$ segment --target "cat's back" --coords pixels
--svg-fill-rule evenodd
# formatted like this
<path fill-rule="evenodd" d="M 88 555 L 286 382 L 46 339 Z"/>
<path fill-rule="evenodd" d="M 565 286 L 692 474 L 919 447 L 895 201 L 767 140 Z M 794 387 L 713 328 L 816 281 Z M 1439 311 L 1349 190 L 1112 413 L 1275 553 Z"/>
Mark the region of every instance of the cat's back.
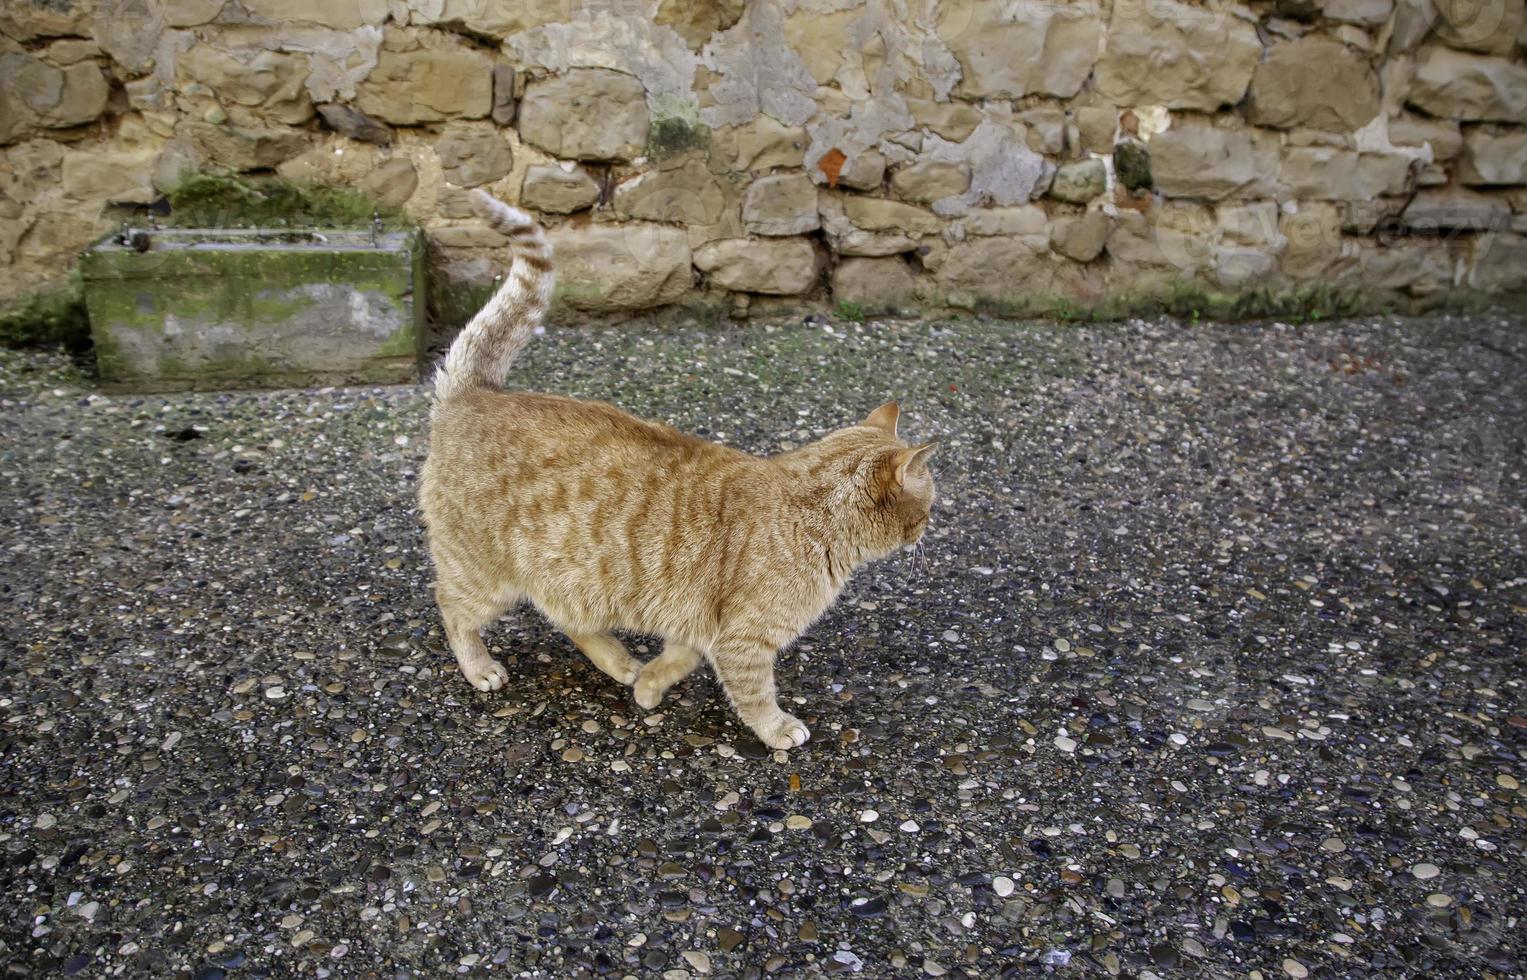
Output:
<path fill-rule="evenodd" d="M 474 577 L 526 595 L 560 624 L 581 623 L 594 632 L 613 626 L 666 635 L 698 636 L 711 622 L 716 590 L 734 590 L 781 532 L 765 516 L 784 492 L 771 462 L 634 417 L 610 405 L 546 394 L 482 392 L 458 396 L 436 408 L 429 456 L 421 475 L 420 500 L 437 558 L 471 569 Z"/>
<path fill-rule="evenodd" d="M 604 402 L 585 401 L 552 394 L 476 390 L 450 400 L 437 407 L 432 425 L 429 467 L 436 479 L 455 473 L 530 467 L 522 476 L 565 474 L 575 470 L 618 470 L 627 474 L 672 472 L 674 468 L 696 465 L 724 465 L 752 459 L 742 453 L 704 441 L 661 424 L 641 419 Z"/>

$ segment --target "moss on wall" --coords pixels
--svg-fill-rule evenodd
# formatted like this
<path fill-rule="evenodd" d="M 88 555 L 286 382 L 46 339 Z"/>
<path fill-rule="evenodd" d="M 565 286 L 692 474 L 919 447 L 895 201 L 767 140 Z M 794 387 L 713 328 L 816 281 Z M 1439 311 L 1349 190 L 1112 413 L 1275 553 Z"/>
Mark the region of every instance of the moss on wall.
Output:
<path fill-rule="evenodd" d="M 0 309 L 0 345 L 11 347 L 61 346 L 73 353 L 82 353 L 91 347 L 90 329 L 79 275 L 75 275 L 59 288 L 26 295 Z"/>
<path fill-rule="evenodd" d="M 692 150 L 708 147 L 710 140 L 710 129 L 699 121 L 698 107 L 694 102 L 659 96 L 655 101 L 648 132 L 648 155 L 661 162 Z"/>
<path fill-rule="evenodd" d="M 165 194 L 171 209 L 171 219 L 177 227 L 270 227 L 369 228 L 375 214 L 380 214 L 385 229 L 394 230 L 413 226 L 398 209 L 384 207 L 354 188 L 299 184 L 280 178 L 245 178 L 208 174 L 193 174 L 184 178 Z"/>

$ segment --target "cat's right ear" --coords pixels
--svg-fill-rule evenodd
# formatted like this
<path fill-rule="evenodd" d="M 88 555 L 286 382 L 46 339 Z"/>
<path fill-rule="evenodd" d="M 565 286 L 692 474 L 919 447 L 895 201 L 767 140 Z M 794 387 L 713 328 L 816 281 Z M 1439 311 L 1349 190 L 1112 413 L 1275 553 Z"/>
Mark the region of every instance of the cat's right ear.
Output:
<path fill-rule="evenodd" d="M 894 399 L 885 403 L 876 409 L 864 420 L 863 425 L 879 429 L 894 437 L 899 417 L 899 405 Z"/>

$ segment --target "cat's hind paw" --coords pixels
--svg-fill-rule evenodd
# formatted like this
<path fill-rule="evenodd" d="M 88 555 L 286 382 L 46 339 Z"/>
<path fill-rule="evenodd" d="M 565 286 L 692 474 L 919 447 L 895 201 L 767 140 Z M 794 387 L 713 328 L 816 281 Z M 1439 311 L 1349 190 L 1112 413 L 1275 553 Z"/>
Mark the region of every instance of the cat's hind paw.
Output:
<path fill-rule="evenodd" d="M 470 684 L 480 691 L 487 692 L 498 691 L 508 683 L 508 672 L 497 660 L 485 656 L 469 665 L 462 665 L 462 672 Z"/>
<path fill-rule="evenodd" d="M 810 737 L 810 732 L 806 725 L 794 716 L 781 712 L 778 718 L 760 727 L 756 733 L 764 744 L 773 749 L 791 749 L 804 744 Z"/>

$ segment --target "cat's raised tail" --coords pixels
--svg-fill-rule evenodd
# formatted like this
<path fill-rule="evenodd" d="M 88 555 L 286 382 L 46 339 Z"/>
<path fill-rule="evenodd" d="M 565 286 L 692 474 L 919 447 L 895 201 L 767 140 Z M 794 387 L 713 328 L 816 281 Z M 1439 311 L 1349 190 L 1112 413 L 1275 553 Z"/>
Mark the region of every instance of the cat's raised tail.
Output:
<path fill-rule="evenodd" d="M 470 195 L 474 209 L 490 226 L 509 238 L 514 261 L 503 285 L 457 336 L 433 379 L 437 404 L 476 388 L 500 388 L 514 359 L 524 347 L 548 308 L 554 284 L 552 249 L 535 217 L 476 188 Z"/>

